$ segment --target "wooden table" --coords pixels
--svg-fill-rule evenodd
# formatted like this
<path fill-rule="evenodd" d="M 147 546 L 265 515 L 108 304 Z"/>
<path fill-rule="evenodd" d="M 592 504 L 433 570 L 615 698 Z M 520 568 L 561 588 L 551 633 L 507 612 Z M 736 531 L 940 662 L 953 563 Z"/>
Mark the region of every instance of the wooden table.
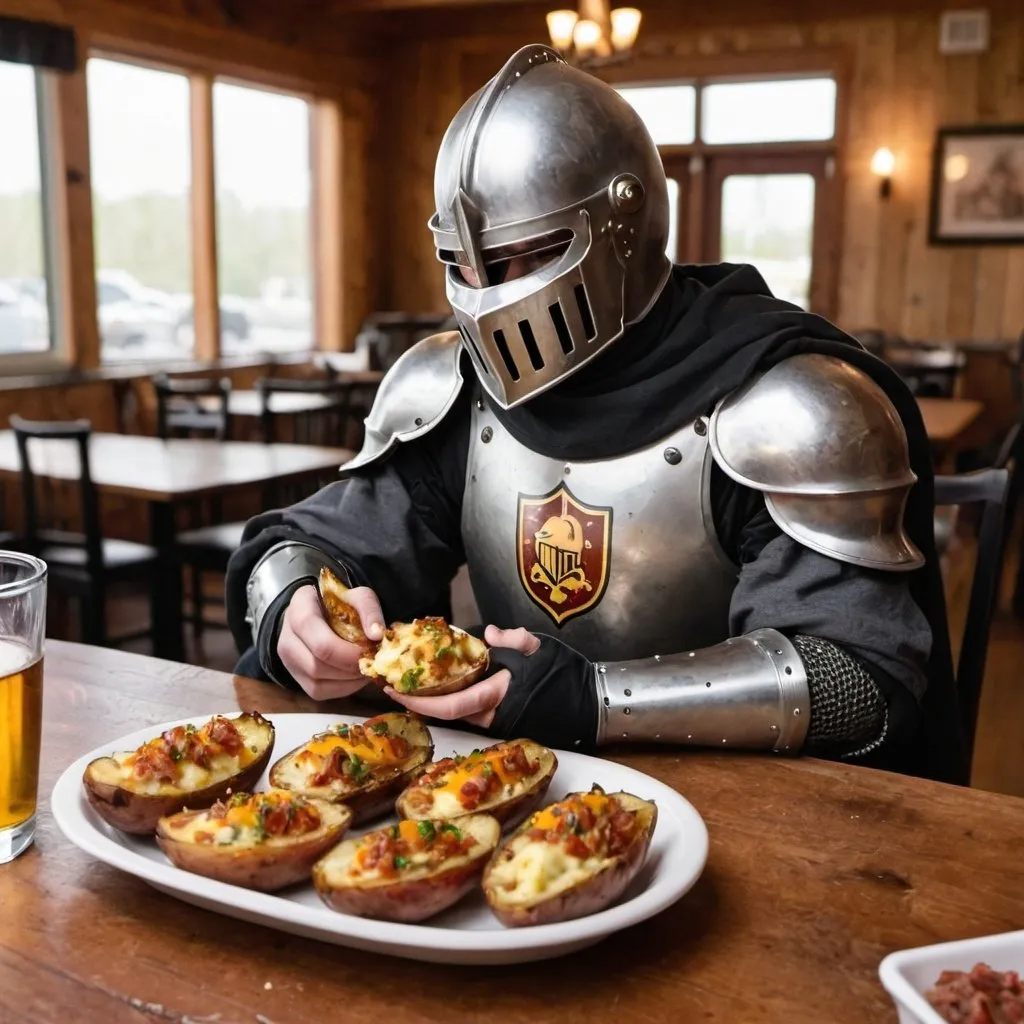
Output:
<path fill-rule="evenodd" d="M 175 558 L 175 509 L 180 503 L 212 495 L 224 496 L 240 490 L 303 479 L 334 469 L 352 456 L 346 449 L 283 444 L 264 444 L 207 440 L 162 440 L 156 437 L 97 433 L 90 437 L 90 470 L 99 493 L 127 496 L 147 502 L 150 510 L 150 542 L 160 555 L 159 586 L 153 587 L 154 643 L 157 655 L 174 660 L 184 659 L 180 567 Z M 30 454 L 36 476 L 68 481 L 78 480 L 81 474 L 76 446 L 69 442 L 30 443 Z M 0 432 L 0 474 L 19 474 L 20 466 L 14 433 L 8 429 Z"/>
<path fill-rule="evenodd" d="M 983 412 L 983 405 L 980 401 L 954 398 L 923 398 L 916 399 L 921 410 L 929 440 L 935 445 L 945 447 L 955 443 L 966 430 Z"/>
<path fill-rule="evenodd" d="M 62 1024 L 160 1021 L 178 1024 L 334 1024 L 347 1021 L 588 1024 L 604 1022 L 759 1024 L 881 1024 L 897 1017 L 876 975 L 880 958 L 897 948 L 1024 927 L 1024 801 L 818 761 L 666 750 L 619 759 L 672 785 L 694 803 L 708 824 L 712 846 L 706 872 L 693 891 L 661 915 L 581 953 L 539 964 L 499 968 L 456 968 L 402 961 L 289 936 L 192 908 L 78 852 L 56 829 L 44 799 L 36 847 L 0 871 L 0 1020 L 14 1024 Z M 307 709 L 309 702 L 264 684 L 115 651 L 50 642 L 46 657 L 42 794 L 47 797 L 63 768 L 93 747 L 149 723 L 237 708 L 275 712 Z"/>

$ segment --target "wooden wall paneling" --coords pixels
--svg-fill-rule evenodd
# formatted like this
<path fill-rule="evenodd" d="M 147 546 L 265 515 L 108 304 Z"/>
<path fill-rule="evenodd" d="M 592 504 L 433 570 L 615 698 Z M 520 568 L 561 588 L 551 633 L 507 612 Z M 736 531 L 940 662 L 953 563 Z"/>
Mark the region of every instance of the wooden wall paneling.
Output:
<path fill-rule="evenodd" d="M 1015 120 L 1017 94 L 1021 90 L 1020 77 L 1024 69 L 1020 52 L 1021 42 L 1013 21 L 996 20 L 992 27 L 990 52 L 982 60 L 979 68 L 977 90 L 977 120 L 983 123 L 1004 123 Z M 984 247 L 979 250 L 975 283 L 974 319 L 971 335 L 978 338 L 998 338 L 1002 336 L 1003 309 L 1011 254 L 1012 250 L 1006 245 Z"/>
<path fill-rule="evenodd" d="M 342 294 L 339 346 L 341 350 L 350 350 L 363 320 L 377 307 L 378 287 L 376 279 L 381 267 L 376 249 L 380 237 L 378 213 L 383 197 L 377 194 L 371 163 L 373 127 L 377 115 L 375 102 L 363 92 L 350 89 L 345 92 L 341 104 L 342 122 L 340 184 L 342 195 L 341 210 L 343 247 L 340 267 Z"/>
<path fill-rule="evenodd" d="M 1000 336 L 1007 339 L 1017 339 L 1024 331 L 1024 245 L 1010 248 L 1007 253 L 1007 264 Z M 1002 18 L 999 23 L 1008 45 L 1015 40 L 1016 65 L 1005 74 L 1004 119 L 1017 123 L 1024 121 L 1024 41 L 1024 16 L 1016 19 Z"/>
<path fill-rule="evenodd" d="M 949 301 L 945 337 L 955 340 L 972 336 L 975 309 L 976 277 L 978 270 L 978 252 L 975 248 L 958 247 L 950 248 L 948 295 Z M 940 99 L 938 124 L 970 124 L 977 120 L 979 66 L 981 58 L 971 55 L 946 57 L 945 87 Z"/>
<path fill-rule="evenodd" d="M 901 19 L 908 47 L 898 55 L 900 80 L 899 101 L 903 115 L 902 132 L 896 139 L 904 166 L 898 185 L 906 209 L 908 203 L 912 214 L 907 225 L 906 272 L 902 293 L 894 292 L 894 300 L 900 304 L 899 333 L 909 339 L 931 339 L 941 335 L 948 284 L 949 264 L 945 254 L 930 248 L 927 243 L 928 225 L 927 203 L 923 201 L 930 187 L 932 159 L 932 137 L 939 95 L 944 88 L 945 72 L 938 54 L 938 25 L 935 19 Z"/>
<path fill-rule="evenodd" d="M 193 293 L 194 359 L 212 362 L 220 352 L 220 320 L 216 223 L 216 202 L 213 109 L 213 79 L 208 75 L 196 73 L 190 76 L 191 167 L 192 172 L 191 191 L 192 233 L 191 242 Z"/>
<path fill-rule="evenodd" d="M 58 265 L 59 269 L 60 321 L 67 353 L 79 369 L 94 369 L 100 364 L 100 337 L 96 311 L 97 307 L 90 166 L 86 76 L 83 68 L 76 72 L 57 75 L 54 80 L 57 124 L 54 134 L 58 142 L 55 158 L 63 172 L 54 175 L 54 187 L 58 195 L 55 202 L 60 238 Z"/>
<path fill-rule="evenodd" d="M 918 205 L 911 191 L 911 181 L 905 169 L 887 202 L 876 243 L 879 248 L 877 268 L 878 275 L 876 313 L 877 326 L 889 331 L 902 333 L 905 307 L 908 249 Z M 923 26 L 914 19 L 901 19 L 896 22 L 894 59 L 893 90 L 889 100 L 892 110 L 890 125 L 896 159 L 907 165 L 912 158 L 915 130 L 908 95 L 917 74 L 914 64 L 918 57 L 919 42 Z"/>
<path fill-rule="evenodd" d="M 879 272 L 880 252 L 878 241 L 889 207 L 879 198 L 877 178 L 870 172 L 870 158 L 878 147 L 887 144 L 893 147 L 893 106 L 887 99 L 892 95 L 895 66 L 895 23 L 890 19 L 875 19 L 861 23 L 848 40 L 855 57 L 849 87 L 846 124 L 846 140 L 838 172 L 845 182 L 845 203 L 841 242 L 841 269 L 838 293 L 838 320 L 852 330 L 877 327 L 877 303 L 881 281 Z"/>

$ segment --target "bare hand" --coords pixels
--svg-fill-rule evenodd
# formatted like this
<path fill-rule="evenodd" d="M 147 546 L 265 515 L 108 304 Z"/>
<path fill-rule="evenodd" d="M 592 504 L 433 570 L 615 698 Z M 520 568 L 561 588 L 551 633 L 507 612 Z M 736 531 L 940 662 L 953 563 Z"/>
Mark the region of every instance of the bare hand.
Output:
<path fill-rule="evenodd" d="M 481 728 L 489 727 L 494 718 L 496 708 L 504 698 L 512 678 L 506 668 L 459 692 L 435 697 L 418 697 L 399 693 L 389 686 L 384 691 L 393 699 L 411 711 L 429 718 L 445 720 L 462 719 Z M 492 625 L 485 630 L 484 640 L 491 647 L 500 647 L 515 650 L 528 657 L 539 649 L 540 641 L 525 629 L 502 630 Z"/>
<path fill-rule="evenodd" d="M 277 646 L 277 652 L 283 664 L 306 693 L 316 701 L 348 696 L 363 688 L 369 682 L 359 671 L 358 662 L 364 652 L 357 646 L 341 639 L 328 625 L 316 586 L 308 585 L 299 588 L 292 597 L 285 612 Z M 364 632 L 371 641 L 379 641 L 383 635 L 383 616 L 377 596 L 370 588 L 360 587 L 347 591 L 346 600 L 358 611 Z"/>

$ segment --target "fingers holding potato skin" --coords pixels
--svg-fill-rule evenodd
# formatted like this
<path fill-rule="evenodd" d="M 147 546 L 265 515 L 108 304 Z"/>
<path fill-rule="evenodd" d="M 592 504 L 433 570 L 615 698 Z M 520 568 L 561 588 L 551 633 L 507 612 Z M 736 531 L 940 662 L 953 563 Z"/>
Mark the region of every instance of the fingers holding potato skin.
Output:
<path fill-rule="evenodd" d="M 302 586 L 294 593 L 285 612 L 277 645 L 277 651 L 283 665 L 307 694 L 317 700 L 348 696 L 363 688 L 368 682 L 360 673 L 358 664 L 362 650 L 337 636 L 326 622 L 317 590 L 312 586 Z"/>
<path fill-rule="evenodd" d="M 427 717 L 446 720 L 461 719 L 481 728 L 488 728 L 493 721 L 497 707 L 505 697 L 511 682 L 511 675 L 507 669 L 503 669 L 461 691 L 437 697 L 419 697 L 401 694 L 389 687 L 385 688 L 385 693 L 409 710 Z M 526 656 L 534 654 L 540 647 L 540 640 L 524 628 L 505 630 L 489 624 L 484 633 L 485 642 L 491 647 L 512 649 Z"/>
<path fill-rule="evenodd" d="M 385 691 L 391 698 L 411 711 L 429 718 L 445 720 L 462 719 L 482 728 L 487 728 L 493 720 L 496 708 L 506 694 L 511 681 L 509 670 L 503 669 L 460 692 L 434 697 L 419 697 L 399 693 L 391 687 L 386 687 Z"/>
<path fill-rule="evenodd" d="M 377 596 L 371 588 L 365 587 L 357 587 L 347 590 L 343 599 L 356 610 L 359 615 L 363 630 L 367 638 L 375 643 L 383 639 L 384 629 L 384 616 Z"/>

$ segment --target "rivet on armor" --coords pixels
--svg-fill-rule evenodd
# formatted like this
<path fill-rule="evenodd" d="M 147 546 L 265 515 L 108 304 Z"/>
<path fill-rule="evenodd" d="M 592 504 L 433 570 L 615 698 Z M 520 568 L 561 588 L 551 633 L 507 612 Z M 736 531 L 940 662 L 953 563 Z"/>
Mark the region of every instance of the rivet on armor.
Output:
<path fill-rule="evenodd" d="M 692 741 L 693 737 L 690 733 L 687 737 L 688 742 L 689 741 Z"/>
<path fill-rule="evenodd" d="M 422 426 L 423 421 L 421 417 L 417 417 L 414 422 L 416 427 Z"/>
<path fill-rule="evenodd" d="M 657 654 L 653 656 L 656 663 L 661 661 L 661 655 Z"/>
<path fill-rule="evenodd" d="M 700 436 L 705 436 L 707 432 L 707 425 L 701 418 L 694 421 L 694 431 Z"/>
<path fill-rule="evenodd" d="M 778 732 L 778 726 L 774 724 L 770 726 L 770 731 L 774 732 Z"/>
<path fill-rule="evenodd" d="M 624 739 L 628 738 L 628 733 L 624 732 L 622 734 L 622 738 Z"/>
<path fill-rule="evenodd" d="M 706 687 L 710 689 L 712 685 L 711 681 L 707 681 L 706 683 Z"/>
<path fill-rule="evenodd" d="M 632 250 L 627 248 L 624 253 L 624 257 L 627 259 L 631 257 L 632 254 Z"/>
<path fill-rule="evenodd" d="M 627 689 L 624 690 L 624 695 L 629 698 L 632 694 L 631 695 L 631 690 L 627 688 Z"/>
<path fill-rule="evenodd" d="M 696 656 L 694 651 L 692 651 L 688 653 L 688 657 L 692 658 Z"/>
<path fill-rule="evenodd" d="M 669 447 L 665 449 L 663 454 L 666 462 L 671 465 L 678 465 L 682 460 L 682 454 L 676 447 Z"/>
<path fill-rule="evenodd" d="M 776 649 L 775 651 L 776 655 L 782 655 L 783 653 L 784 652 L 780 649 Z"/>
<path fill-rule="evenodd" d="M 624 214 L 631 214 L 637 212 L 642 205 L 645 197 L 644 189 L 638 178 L 631 174 L 624 174 L 616 179 L 611 185 L 611 196 L 614 208 L 618 212 Z"/>
<path fill-rule="evenodd" d="M 564 474 L 568 476 L 571 472 L 571 466 L 567 464 L 564 468 Z"/>
<path fill-rule="evenodd" d="M 631 710 L 628 706 L 623 709 L 623 714 L 627 715 L 631 714 Z"/>
<path fill-rule="evenodd" d="M 656 733 L 655 735 L 655 739 L 660 739 L 661 737 L 660 733 Z"/>
<path fill-rule="evenodd" d="M 800 716 L 801 712 L 799 708 L 795 708 L 797 709 L 794 709 L 794 716 L 796 717 Z"/>
<path fill-rule="evenodd" d="M 723 737 L 722 742 L 723 745 L 727 743 L 727 739 Z"/>
<path fill-rule="evenodd" d="M 787 675 L 791 675 L 792 673 L 792 669 L 790 666 L 786 666 L 785 670 L 785 674 Z"/>
<path fill-rule="evenodd" d="M 476 406 L 479 411 L 483 411 L 484 407 L 484 403 L 481 397 L 476 400 Z"/>
<path fill-rule="evenodd" d="M 484 443 L 488 443 L 492 440 L 493 436 L 493 432 L 492 427 L 488 426 L 483 428 L 481 435 L 481 439 Z"/>
<path fill-rule="evenodd" d="M 604 699 L 604 704 L 606 707 L 610 706 L 610 700 L 607 696 Z"/>

